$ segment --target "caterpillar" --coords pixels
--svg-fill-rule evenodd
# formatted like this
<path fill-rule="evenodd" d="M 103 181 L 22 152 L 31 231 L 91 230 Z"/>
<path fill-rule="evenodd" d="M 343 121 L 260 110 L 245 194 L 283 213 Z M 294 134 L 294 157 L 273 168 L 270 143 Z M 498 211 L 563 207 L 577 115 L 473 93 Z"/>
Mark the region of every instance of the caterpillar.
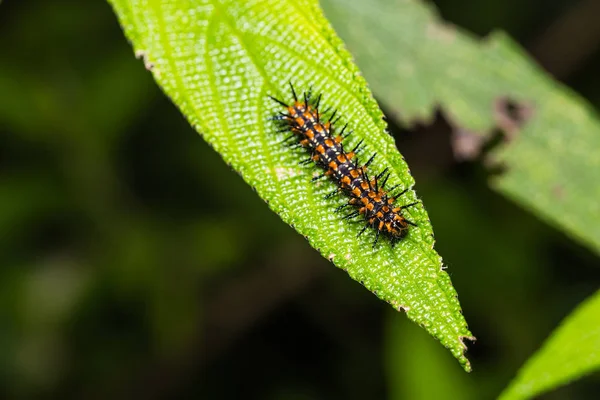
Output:
<path fill-rule="evenodd" d="M 285 109 L 270 118 L 281 126 L 279 132 L 292 132 L 284 141 L 297 140 L 292 146 L 305 148 L 310 154 L 310 158 L 301 163 L 306 164 L 313 162 L 325 172 L 321 175 L 314 177 L 313 181 L 327 176 L 337 185 L 337 189 L 325 197 L 329 197 L 341 192 L 350 199 L 335 211 L 339 212 L 348 207 L 355 209 L 342 218 L 350 220 L 363 216 L 365 224 L 358 236 L 370 227 L 376 230 L 373 248 L 377 245 L 380 235 L 385 236 L 390 240 L 392 248 L 408 234 L 409 226 L 418 226 L 403 216 L 402 210 L 420 203 L 416 202 L 401 206 L 394 205 L 395 200 L 407 192 L 408 188 L 396 194 L 390 194 L 401 185 L 385 189 L 390 174 L 387 167 L 371 179 L 368 174 L 367 170 L 377 154 L 372 155 L 364 165 L 360 164 L 358 154 L 363 148 L 363 139 L 350 151 L 345 151 L 344 140 L 353 132 L 348 130 L 348 123 L 337 134 L 335 126 L 341 117 L 336 117 L 337 109 L 326 120 L 322 119 L 329 111 L 320 112 L 319 107 L 322 97 L 320 93 L 316 98 L 312 98 L 312 90 L 303 93 L 302 99 L 299 99 L 291 82 L 289 84 L 293 98 L 293 103 L 289 104 L 273 96 L 268 96 Z"/>

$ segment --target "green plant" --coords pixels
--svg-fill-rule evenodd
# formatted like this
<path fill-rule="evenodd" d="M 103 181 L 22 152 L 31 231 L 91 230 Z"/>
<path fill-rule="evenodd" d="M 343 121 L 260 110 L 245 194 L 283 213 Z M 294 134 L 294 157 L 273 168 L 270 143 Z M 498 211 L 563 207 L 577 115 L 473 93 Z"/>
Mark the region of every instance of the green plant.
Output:
<path fill-rule="evenodd" d="M 408 317 L 425 328 L 446 346 L 467 370 L 471 368 L 463 353 L 465 346 L 463 340 L 472 336 L 466 326 L 455 292 L 435 250 L 431 226 L 424 208 L 415 207 L 407 213 L 419 225 L 393 252 L 389 245 L 371 249 L 372 239 L 355 240 L 362 227 L 340 219 L 332 212 L 339 204 L 339 199 L 324 197 L 334 186 L 329 184 L 319 187 L 299 164 L 303 157 L 291 152 L 275 139 L 275 126 L 268 120 L 279 108 L 267 96 L 287 98 L 287 82 L 291 79 L 296 87 L 307 89 L 312 86 L 325 95 L 323 103 L 338 110 L 353 126 L 357 140 L 363 140 L 368 155 L 377 152 L 376 170 L 387 168 L 393 173 L 390 182 L 409 189 L 414 184 L 408 168 L 385 129 L 382 114 L 347 51 L 325 19 L 316 2 L 269 1 L 265 2 L 202 2 L 200 6 L 188 9 L 178 4 L 154 1 L 138 7 L 126 1 L 113 1 L 114 7 L 130 40 L 148 68 L 195 128 L 286 222 L 290 224 L 327 258 L 396 309 L 406 311 Z"/>
<path fill-rule="evenodd" d="M 450 271 L 482 346 L 515 344 L 516 350 L 494 359 L 496 373 L 475 367 L 475 374 L 464 374 L 432 339 L 390 310 L 384 352 L 393 398 L 481 398 L 481 390 L 497 393 L 500 387 L 485 378 L 493 375 L 504 383 L 516 365 L 509 368 L 495 361 L 529 353 L 549 322 L 535 318 L 547 312 L 552 323 L 563 313 L 560 276 L 552 276 L 546 243 L 555 244 L 519 206 L 598 253 L 600 238 L 597 220 L 599 124 L 594 110 L 576 94 L 546 76 L 506 34 L 494 33 L 484 41 L 439 20 L 434 10 L 419 1 L 111 1 L 139 57 L 195 128 L 287 223 L 292 224 L 323 255 L 441 341 L 468 371 L 462 338 L 470 336 L 447 271 Z M 236 313 L 244 319 L 260 314 L 251 306 L 295 290 L 312 266 L 270 241 L 278 238 L 276 219 L 201 141 L 166 134 L 178 130 L 166 104 L 150 123 L 134 123 L 148 116 L 157 88 L 130 56 L 115 24 L 115 41 L 110 46 L 96 17 L 103 10 L 59 1 L 30 7 L 29 20 L 17 18 L 1 25 L 3 33 L 12 32 L 16 46 L 6 46 L 0 61 L 0 128 L 3 134 L 0 208 L 3 256 L 1 345 L 6 357 L 0 375 L 5 385 L 21 395 L 39 392 L 31 381 L 56 391 L 57 383 L 73 382 L 99 397 L 141 370 L 137 363 L 161 373 L 161 382 L 178 350 L 202 360 L 203 350 L 194 352 L 197 335 L 220 336 L 221 331 L 199 328 L 212 320 L 239 329 Z M 360 227 L 341 221 L 332 211 L 341 199 L 324 199 L 330 183 L 310 183 L 311 170 L 297 166 L 304 157 L 279 144 L 269 117 L 278 109 L 266 95 L 290 98 L 286 88 L 289 78 L 302 90 L 312 85 L 355 127 L 355 139 L 365 138 L 368 152 L 377 152 L 376 171 L 389 166 L 393 183 L 412 188 L 414 180 L 388 133 L 368 86 L 384 108 L 392 127 L 432 123 L 437 109 L 452 126 L 457 156 L 478 158 L 492 173 L 490 187 L 516 203 L 489 219 L 484 214 L 497 210 L 481 183 L 457 187 L 449 178 L 416 179 L 438 237 L 437 248 L 451 268 L 443 271 L 441 258 L 434 249 L 429 214 L 420 206 L 408 212 L 420 226 L 392 252 L 385 242 L 374 252 L 370 239 L 355 237 Z M 598 292 L 571 314 L 500 395 L 504 399 L 529 398 L 599 369 Z M 310 317 L 327 320 L 328 331 L 355 362 L 340 357 L 336 369 L 354 388 L 353 375 L 343 367 L 361 365 L 360 379 L 372 373 L 377 352 L 351 338 L 358 330 L 331 319 L 346 305 L 314 299 L 319 308 L 333 308 L 336 311 Z M 206 306 L 196 296 L 211 293 L 219 271 L 239 264 L 240 272 L 252 269 L 258 247 L 274 254 L 264 262 L 270 267 L 253 271 L 271 286 L 219 286 L 216 301 Z M 189 191 L 174 201 L 163 181 L 185 174 L 183 164 L 206 180 L 185 180 L 175 185 Z M 115 342 L 109 339 L 114 316 L 129 321 L 129 342 L 120 327 Z M 544 290 L 549 294 L 543 305 L 527 300 Z M 493 321 L 494 333 L 480 329 L 477 320 Z M 0 10 L 27 9 L 27 5 L 3 4 Z M 137 165 L 136 173 L 123 184 L 128 166 Z M 160 156 L 142 147 L 160 148 Z"/>

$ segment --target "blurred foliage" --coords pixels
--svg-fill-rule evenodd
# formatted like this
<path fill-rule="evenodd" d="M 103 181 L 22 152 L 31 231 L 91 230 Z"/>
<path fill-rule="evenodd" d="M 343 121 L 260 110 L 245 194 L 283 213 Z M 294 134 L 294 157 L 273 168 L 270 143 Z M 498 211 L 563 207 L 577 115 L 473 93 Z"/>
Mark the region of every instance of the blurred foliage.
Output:
<path fill-rule="evenodd" d="M 502 394 L 500 399 L 527 399 L 600 368 L 600 291 L 598 291 L 574 311 L 549 338 L 540 351 L 533 356 L 519 372 L 518 376 Z"/>
<path fill-rule="evenodd" d="M 600 161 L 600 121 L 592 108 L 572 91 L 557 84 L 532 63 L 517 45 L 501 32 L 494 33 L 481 42 L 455 27 L 440 21 L 431 6 L 417 0 L 404 0 L 392 2 L 385 0 L 323 0 L 325 11 L 349 47 L 373 88 L 383 102 L 390 105 L 392 118 L 409 125 L 415 122 L 430 123 L 438 105 L 454 127 L 455 133 L 472 142 L 482 142 L 499 125 L 508 139 L 486 156 L 488 165 L 502 166 L 504 172 L 493 179 L 493 185 L 500 191 L 600 253 L 600 226 L 595 218 L 600 214 L 600 185 L 596 184 Z M 461 150 L 461 143 L 455 142 L 455 153 L 477 150 Z"/>
<path fill-rule="evenodd" d="M 301 234 L 325 257 L 398 311 L 402 311 L 447 347 L 468 372 L 471 368 L 465 356 L 465 338 L 472 339 L 441 257 L 435 252 L 433 233 L 426 211 L 410 189 L 396 201 L 397 205 L 418 203 L 402 213 L 416 225 L 395 249 L 383 237 L 375 247 L 375 231 L 371 228 L 361 235 L 365 223 L 340 218 L 343 214 L 333 212 L 349 199 L 326 195 L 337 189 L 334 183 L 322 180 L 316 183 L 312 179 L 323 172 L 302 165 L 309 155 L 302 151 L 291 152 L 282 143 L 289 132 L 277 135 L 277 125 L 268 119 L 282 110 L 282 106 L 274 103 L 267 94 L 292 102 L 290 82 L 297 88 L 322 94 L 321 111 L 330 108 L 339 111 L 338 135 L 345 124 L 352 133 L 344 142 L 348 150 L 361 144 L 362 161 L 374 154 L 378 154 L 369 167 L 372 177 L 384 170 L 392 173 L 387 187 L 411 188 L 414 183 L 407 166 L 386 129 L 382 114 L 355 66 L 314 0 L 297 3 L 289 1 L 234 1 L 217 3 L 202 0 L 189 5 L 159 1 L 133 3 L 128 0 L 110 0 L 128 37 L 158 82 L 194 127 L 282 218 Z"/>
<path fill-rule="evenodd" d="M 448 145 L 450 128 L 439 115 L 431 127 L 402 130 L 392 125 L 398 144 L 408 162 L 435 228 L 438 251 L 444 255 L 471 327 L 480 339 L 468 351 L 475 371 L 465 375 L 441 346 L 317 255 L 303 239 L 281 221 L 194 131 L 161 93 L 140 61 L 134 59 L 109 5 L 101 2 L 59 0 L 3 3 L 0 7 L 0 192 L 0 263 L 0 389 L 4 398 L 168 398 L 179 397 L 287 399 L 346 398 L 426 398 L 439 393 L 418 383 L 428 374 L 452 397 L 492 398 L 498 395 L 525 361 L 570 311 L 597 290 L 600 274 L 598 258 L 486 187 L 488 173 L 479 162 L 455 163 Z M 480 34 L 502 27 L 524 45 L 572 6 L 569 1 L 439 0 L 442 16 Z M 600 55 L 597 51 L 563 80 L 598 107 L 600 103 Z M 548 399 L 588 399 L 600 391 L 597 373 L 546 395 Z M 207 188 L 228 194 L 217 199 L 207 194 Z"/>

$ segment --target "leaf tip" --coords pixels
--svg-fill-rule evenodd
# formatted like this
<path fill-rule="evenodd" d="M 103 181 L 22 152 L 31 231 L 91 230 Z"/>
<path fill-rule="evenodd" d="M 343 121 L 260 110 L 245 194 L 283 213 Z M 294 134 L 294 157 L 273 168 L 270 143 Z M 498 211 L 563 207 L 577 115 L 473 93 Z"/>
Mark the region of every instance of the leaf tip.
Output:
<path fill-rule="evenodd" d="M 469 373 L 473 371 L 469 359 L 464 355 L 468 348 L 467 345 L 464 341 L 466 339 L 472 342 L 474 342 L 477 340 L 475 336 L 469 335 L 461 335 L 457 338 L 462 346 L 462 350 L 457 357 L 461 365 L 465 371 Z"/>

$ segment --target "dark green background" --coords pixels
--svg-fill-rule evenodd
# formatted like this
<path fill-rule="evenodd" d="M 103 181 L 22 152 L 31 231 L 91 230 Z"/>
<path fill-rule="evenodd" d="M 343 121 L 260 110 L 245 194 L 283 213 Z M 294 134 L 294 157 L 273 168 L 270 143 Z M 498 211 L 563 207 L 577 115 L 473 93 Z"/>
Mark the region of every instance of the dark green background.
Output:
<path fill-rule="evenodd" d="M 320 256 L 292 229 L 284 225 L 253 192 L 199 137 L 159 89 L 127 43 L 108 4 L 101 1 L 8 1 L 0 6 L 0 355 L 0 394 L 10 398 L 123 398 L 324 399 L 419 398 L 410 388 L 418 375 L 425 383 L 434 365 L 440 370 L 430 380 L 455 387 L 447 398 L 490 398 L 498 394 L 561 319 L 599 286 L 600 264 L 596 256 L 487 188 L 488 171 L 479 163 L 457 163 L 452 159 L 448 126 L 441 116 L 432 126 L 406 131 L 391 127 L 417 181 L 416 188 L 431 215 L 440 254 L 444 257 L 470 326 L 478 341 L 468 351 L 475 372 L 465 375 L 444 348 Z M 580 41 L 565 35 L 552 39 L 547 29 L 586 1 L 444 0 L 436 2 L 444 18 L 483 36 L 496 27 L 506 30 L 536 56 L 540 63 L 598 107 L 600 103 L 600 47 L 579 59 L 562 53 L 561 41 L 576 49 Z M 587 398 L 600 391 L 597 374 L 543 397 L 548 399 Z M 420 352 L 413 339 L 431 346 L 431 352 Z M 557 40 L 554 46 L 539 46 L 544 40 Z"/>

